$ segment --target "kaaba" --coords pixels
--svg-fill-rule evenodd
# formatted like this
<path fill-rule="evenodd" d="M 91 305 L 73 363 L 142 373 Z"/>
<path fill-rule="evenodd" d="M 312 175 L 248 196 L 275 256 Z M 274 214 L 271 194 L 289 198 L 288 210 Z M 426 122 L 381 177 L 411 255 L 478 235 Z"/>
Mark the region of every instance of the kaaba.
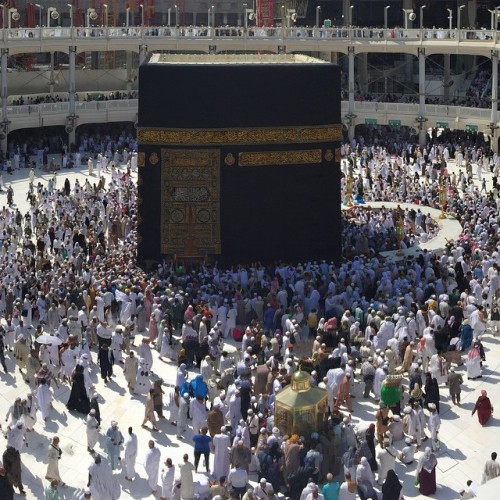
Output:
<path fill-rule="evenodd" d="M 164 54 L 151 54 L 139 71 L 138 155 L 138 264 L 144 267 L 173 258 L 191 261 L 215 260 L 226 265 L 255 262 L 270 263 L 279 260 L 293 261 L 325 259 L 339 261 L 341 257 L 340 142 L 342 133 L 340 110 L 340 69 L 335 65 L 303 55 L 222 55 Z"/>

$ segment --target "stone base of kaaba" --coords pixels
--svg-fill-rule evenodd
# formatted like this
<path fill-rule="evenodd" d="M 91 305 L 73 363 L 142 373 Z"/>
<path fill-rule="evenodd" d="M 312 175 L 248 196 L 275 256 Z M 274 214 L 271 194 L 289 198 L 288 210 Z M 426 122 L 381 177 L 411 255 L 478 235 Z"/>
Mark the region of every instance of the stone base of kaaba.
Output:
<path fill-rule="evenodd" d="M 302 56 L 230 56 L 153 54 L 148 62 L 140 67 L 139 127 L 138 134 L 139 196 L 138 263 L 144 265 L 174 258 L 192 262 L 214 259 L 224 264 L 325 259 L 339 261 L 341 256 L 340 177 L 340 70 L 334 65 Z"/>

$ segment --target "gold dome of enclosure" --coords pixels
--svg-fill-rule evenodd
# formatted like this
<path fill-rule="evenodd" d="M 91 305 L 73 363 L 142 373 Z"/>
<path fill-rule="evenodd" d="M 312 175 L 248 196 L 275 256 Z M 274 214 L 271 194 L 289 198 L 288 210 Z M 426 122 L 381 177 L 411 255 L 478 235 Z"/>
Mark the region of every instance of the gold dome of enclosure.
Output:
<path fill-rule="evenodd" d="M 310 376 L 307 372 L 299 370 L 292 377 L 291 384 L 278 393 L 275 398 L 275 424 L 280 430 L 283 435 L 288 435 L 297 434 L 306 436 L 308 438 L 312 432 L 321 432 L 323 429 L 327 411 L 327 390 L 310 385 Z"/>

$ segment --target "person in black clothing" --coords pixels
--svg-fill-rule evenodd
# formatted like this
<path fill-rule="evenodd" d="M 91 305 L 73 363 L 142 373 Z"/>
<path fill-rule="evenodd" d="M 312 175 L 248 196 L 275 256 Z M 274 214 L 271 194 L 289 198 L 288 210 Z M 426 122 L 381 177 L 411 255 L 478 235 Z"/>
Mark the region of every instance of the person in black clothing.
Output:
<path fill-rule="evenodd" d="M 0 326 L 0 363 L 1 363 L 5 373 L 7 373 L 8 372 L 5 361 L 5 352 L 4 354 L 5 349 L 4 336 L 4 331 L 3 327 Z"/>
<path fill-rule="evenodd" d="M 113 373 L 112 368 L 112 353 L 110 353 L 109 348 L 107 344 L 102 344 L 99 349 L 98 358 L 100 368 L 101 376 L 104 382 L 108 382 L 108 377 L 111 377 Z"/>
<path fill-rule="evenodd" d="M 15 487 L 19 488 L 20 494 L 24 495 L 25 491 L 22 482 L 22 477 L 20 452 L 11 446 L 7 446 L 7 448 L 2 457 L 3 462 L 3 466 L 5 469 L 5 474 L 9 482 Z"/>
<path fill-rule="evenodd" d="M 439 402 L 440 398 L 439 387 L 436 378 L 432 378 L 431 374 L 427 372 L 426 376 L 425 389 L 425 399 L 427 408 L 430 403 L 434 403 L 436 405 L 437 413 L 439 413 Z"/>
<path fill-rule="evenodd" d="M 5 468 L 2 466 L 0 469 L 0 497 L 4 500 L 14 500 L 14 489 L 11 483 L 7 477 Z"/>
<path fill-rule="evenodd" d="M 90 403 L 85 386 L 83 368 L 84 367 L 78 364 L 75 368 L 71 378 L 72 382 L 70 397 L 66 405 L 69 410 L 75 410 L 84 414 L 88 414 L 90 410 Z"/>
<path fill-rule="evenodd" d="M 375 445 L 375 424 L 371 424 L 365 434 L 365 439 L 372 456 L 368 460 L 372 471 L 378 471 L 378 466 L 376 458 Z"/>
<path fill-rule="evenodd" d="M 382 487 L 382 500 L 399 500 L 401 492 L 402 486 L 394 470 L 388 470 L 387 476 Z"/>
<path fill-rule="evenodd" d="M 12 206 L 14 193 L 12 186 L 8 185 L 10 186 L 7 189 L 7 200 L 9 207 Z"/>
<path fill-rule="evenodd" d="M 98 401 L 98 395 L 93 395 L 90 401 L 90 410 L 94 409 L 95 411 L 95 417 L 99 425 L 100 425 L 101 421 L 100 412 Z"/>

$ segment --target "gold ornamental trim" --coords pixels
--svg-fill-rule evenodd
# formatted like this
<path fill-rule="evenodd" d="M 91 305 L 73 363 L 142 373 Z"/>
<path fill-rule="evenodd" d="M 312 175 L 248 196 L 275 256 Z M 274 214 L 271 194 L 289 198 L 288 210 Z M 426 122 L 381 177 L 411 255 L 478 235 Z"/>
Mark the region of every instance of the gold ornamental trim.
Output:
<path fill-rule="evenodd" d="M 325 160 L 329 162 L 333 160 L 334 156 L 332 151 L 331 149 L 327 149 L 324 156 Z"/>
<path fill-rule="evenodd" d="M 318 164 L 322 162 L 322 153 L 321 149 L 316 149 L 314 150 L 275 151 L 257 152 L 240 152 L 238 158 L 238 164 L 241 166 L 287 165 L 302 164 Z"/>
<path fill-rule="evenodd" d="M 270 144 L 293 143 L 329 142 L 341 141 L 342 137 L 342 124 L 333 124 L 329 125 L 290 127 L 231 128 L 197 129 L 162 128 L 153 128 L 139 127 L 137 134 L 139 144 L 164 145 L 201 146 L 211 145 L 213 146 L 234 145 Z"/>
<path fill-rule="evenodd" d="M 137 163 L 138 167 L 144 167 L 145 165 L 145 153 L 143 152 L 138 152 L 137 155 Z"/>
<path fill-rule="evenodd" d="M 342 162 L 341 161 L 341 150 L 340 148 L 336 148 L 335 151 L 335 161 L 338 163 Z"/>
<path fill-rule="evenodd" d="M 225 158 L 224 161 L 227 166 L 232 166 L 234 165 L 236 160 L 235 159 L 234 155 L 230 153 L 228 153 Z"/>
<path fill-rule="evenodd" d="M 153 166 L 157 165 L 159 161 L 159 157 L 157 153 L 155 152 L 154 152 L 150 155 L 149 160 L 150 164 L 154 165 Z"/>

